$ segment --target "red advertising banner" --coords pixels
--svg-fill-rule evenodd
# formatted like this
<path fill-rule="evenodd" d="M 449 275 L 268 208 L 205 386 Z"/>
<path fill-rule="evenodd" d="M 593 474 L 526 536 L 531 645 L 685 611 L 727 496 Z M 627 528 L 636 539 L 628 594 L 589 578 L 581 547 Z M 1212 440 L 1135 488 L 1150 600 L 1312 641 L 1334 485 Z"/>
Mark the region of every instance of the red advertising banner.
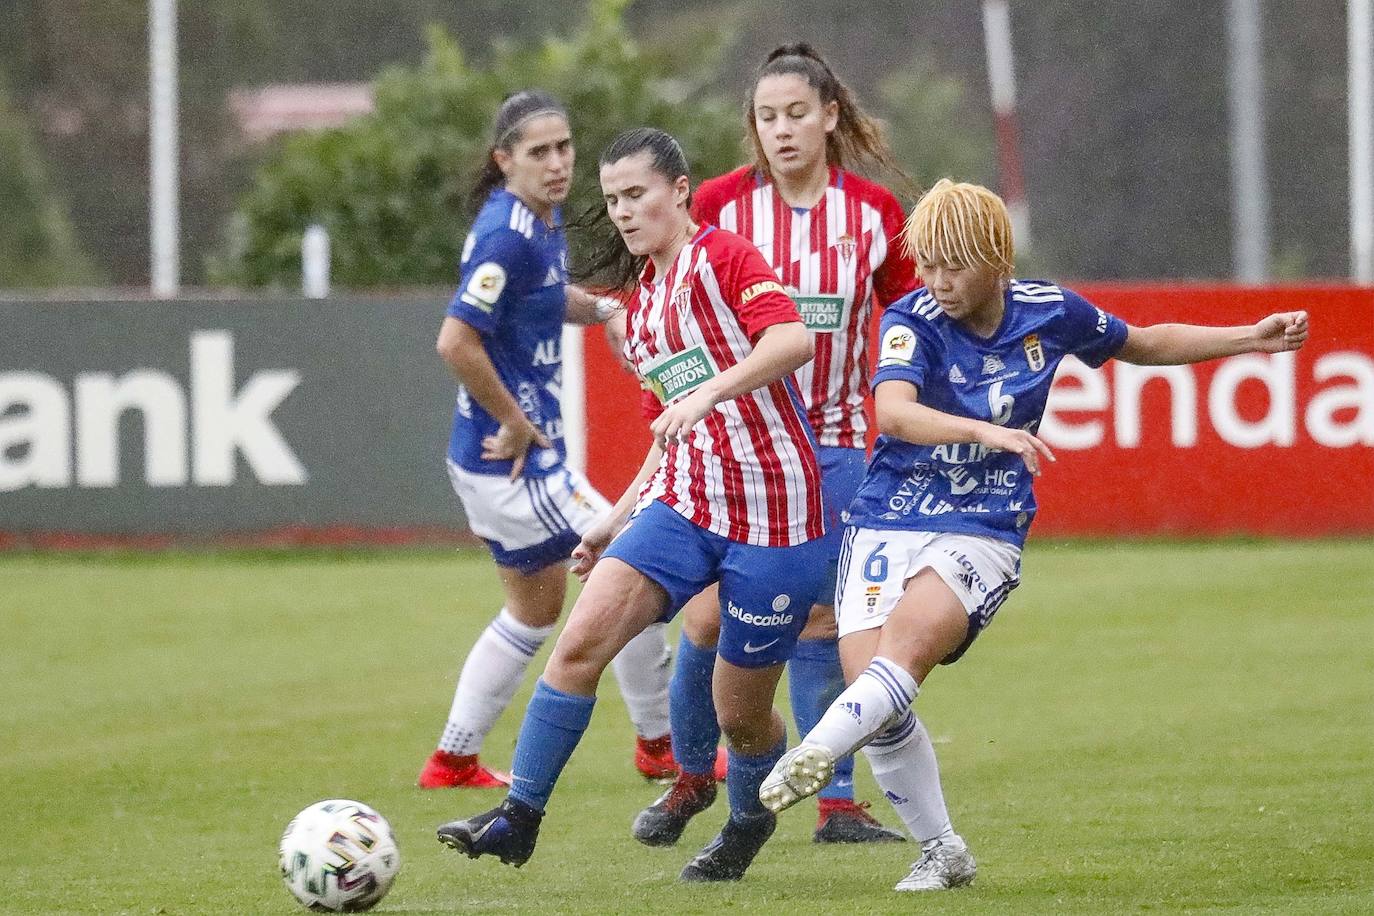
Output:
<path fill-rule="evenodd" d="M 1075 285 L 1073 289 L 1135 326 L 1173 321 L 1219 325 L 1248 324 L 1271 312 L 1304 309 L 1311 315 L 1312 336 L 1298 354 L 1250 355 L 1187 367 L 1137 367 L 1114 361 L 1095 371 L 1070 358 L 1061 366 L 1040 433 L 1059 458 L 1035 484 L 1040 506 L 1035 533 L 1066 536 L 1230 535 L 1309 536 L 1374 533 L 1374 290 L 1341 286 L 1240 288 L 1225 285 Z M 635 381 L 616 362 L 595 330 L 586 350 L 589 473 L 593 482 L 610 498 L 618 496 L 640 465 L 649 441 Z"/>

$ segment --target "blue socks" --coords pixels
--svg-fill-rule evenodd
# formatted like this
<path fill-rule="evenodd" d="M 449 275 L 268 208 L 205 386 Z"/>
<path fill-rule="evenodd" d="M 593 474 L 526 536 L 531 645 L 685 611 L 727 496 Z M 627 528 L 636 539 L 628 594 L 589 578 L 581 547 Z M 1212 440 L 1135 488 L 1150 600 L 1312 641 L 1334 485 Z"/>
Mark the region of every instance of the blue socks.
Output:
<path fill-rule="evenodd" d="M 729 766 L 726 786 L 731 819 L 741 821 L 769 813 L 757 797 L 762 782 L 786 750 L 786 737 L 772 749 L 759 756 L 747 756 L 736 752 L 732 747 L 729 751 Z"/>
<path fill-rule="evenodd" d="M 548 686 L 541 677 L 537 682 L 522 723 L 512 764 L 513 783 L 508 796 L 543 813 L 560 774 L 589 724 L 596 698 L 568 694 Z"/>
<path fill-rule="evenodd" d="M 845 685 L 836 641 L 823 639 L 798 641 L 789 663 L 789 695 L 799 735 L 805 737 L 816 725 L 829 707 L 844 689 Z M 819 798 L 854 800 L 853 778 L 854 760 L 852 755 L 836 760 L 834 776 L 829 784 L 819 792 Z"/>
<path fill-rule="evenodd" d="M 705 649 L 695 646 L 684 632 L 680 638 L 674 670 L 669 687 L 669 702 L 673 755 L 686 774 L 703 775 L 713 773 L 720 733 L 711 687 L 717 648 Z"/>

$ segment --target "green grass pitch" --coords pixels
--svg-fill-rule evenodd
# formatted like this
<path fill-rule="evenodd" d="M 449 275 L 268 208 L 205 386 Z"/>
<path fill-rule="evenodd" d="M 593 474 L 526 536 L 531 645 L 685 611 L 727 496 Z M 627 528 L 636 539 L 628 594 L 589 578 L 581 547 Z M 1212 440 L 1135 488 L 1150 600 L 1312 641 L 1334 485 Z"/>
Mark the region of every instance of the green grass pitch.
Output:
<path fill-rule="evenodd" d="M 932 676 L 916 705 L 936 740 L 953 817 L 981 864 L 972 888 L 913 899 L 890 891 L 916 854 L 911 845 L 837 849 L 810 844 L 814 804 L 792 810 L 745 880 L 732 886 L 681 887 L 678 869 L 720 826 L 724 801 L 693 823 L 677 849 L 644 849 L 628 836 L 630 818 L 660 790 L 641 781 L 630 765 L 631 730 L 609 677 L 591 728 L 555 794 L 536 855 L 522 870 L 459 857 L 433 840 L 437 823 L 490 807 L 499 792 L 419 792 L 412 782 L 441 727 L 461 657 L 499 602 L 486 555 L 468 552 L 19 556 L 0 558 L 4 692 L 0 771 L 8 835 L 0 913 L 297 913 L 276 872 L 276 843 L 288 818 L 309 802 L 351 796 L 379 808 L 394 824 L 405 864 L 380 912 L 703 913 L 730 911 L 819 913 L 1374 913 L 1374 542 L 1311 543 L 1032 544 L 1024 561 L 1025 582 L 965 660 Z M 507 766 L 529 685 L 487 743 L 491 763 Z M 860 762 L 858 790 L 885 822 L 895 823 Z"/>

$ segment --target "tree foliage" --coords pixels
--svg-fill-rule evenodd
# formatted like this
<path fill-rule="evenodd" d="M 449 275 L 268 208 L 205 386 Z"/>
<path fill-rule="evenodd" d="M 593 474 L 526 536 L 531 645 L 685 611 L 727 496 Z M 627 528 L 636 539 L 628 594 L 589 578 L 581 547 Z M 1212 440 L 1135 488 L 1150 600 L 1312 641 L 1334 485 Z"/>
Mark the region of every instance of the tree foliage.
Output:
<path fill-rule="evenodd" d="M 1227 125 L 1225 3 L 1043 0 L 1012 5 L 1023 163 L 1037 254 L 1053 274 L 1079 278 L 1218 277 L 1231 273 L 1230 185 Z M 222 244 L 226 216 L 239 201 L 236 242 L 219 257 L 221 278 L 295 284 L 292 270 L 238 260 L 258 244 L 246 194 L 262 151 L 244 144 L 225 99 L 231 90 L 275 83 L 367 80 L 389 63 L 402 61 L 412 82 L 436 63 L 424 57 L 423 24 L 444 22 L 466 53 L 456 73 L 487 86 L 470 92 L 483 102 L 518 83 L 540 81 L 567 96 L 609 77 L 583 64 L 626 49 L 588 47 L 587 1 L 552 3 L 529 0 L 417 0 L 388 4 L 367 0 L 180 0 L 183 280 L 202 284 L 205 252 Z M 943 158 L 951 172 L 995 180 L 980 5 L 953 1 L 920 4 L 875 0 L 861 9 L 828 0 L 760 4 L 739 0 L 641 0 L 609 4 L 596 0 L 591 13 L 618 22 L 622 12 L 645 43 L 629 47 L 675 115 L 726 92 L 725 119 L 674 127 L 688 139 L 700 176 L 712 168 L 711 148 L 736 150 L 739 94 L 763 54 L 778 44 L 806 39 L 821 48 L 844 80 L 891 125 L 897 151 L 922 185 L 943 170 L 923 162 Z M 141 284 L 147 279 L 147 0 L 6 0 L 0 4 L 0 66 L 27 134 L 37 139 L 62 211 L 70 210 L 82 250 L 117 284 Z M 1276 269 L 1286 274 L 1339 276 L 1347 271 L 1345 25 L 1343 3 L 1264 4 L 1266 118 Z M 617 102 L 603 112 L 576 112 L 584 178 L 599 147 L 596 129 L 619 127 L 636 102 Z M 921 111 L 939 102 L 949 76 L 965 88 L 951 116 L 923 129 Z M 461 188 L 472 159 L 436 163 Z M 460 235 L 463 220 L 455 215 L 439 232 Z M 367 160 L 334 148 L 333 154 L 361 168 Z M 566 40 L 530 45 L 533 36 L 551 32 Z M 270 157 L 285 181 L 284 147 Z M 491 108 L 482 106 L 469 121 L 483 127 Z M 391 239 L 376 254 L 395 264 Z M 513 36 L 524 44 L 492 44 L 494 36 Z M 511 61 L 529 67 L 506 79 Z M 911 66 L 914 55 L 933 64 L 923 70 Z M 425 282 L 417 272 L 394 282 Z M 463 144 L 461 158 L 482 151 Z"/>
<path fill-rule="evenodd" d="M 622 22 L 627 0 L 592 0 L 584 23 L 573 35 L 525 45 L 500 43 L 483 66 L 472 65 L 445 28 L 431 27 L 428 54 L 416 68 L 393 67 L 376 82 L 374 113 L 340 129 L 291 137 L 260 169 L 236 211 L 228 250 L 214 270 L 218 281 L 250 286 L 297 283 L 300 273 L 299 238 L 310 223 L 320 223 L 331 233 L 334 282 L 347 288 L 451 283 L 469 218 L 464 199 L 487 152 L 493 115 L 508 93 L 534 86 L 548 88 L 567 103 L 581 157 L 569 206 L 574 213 L 596 204 L 595 170 L 587 165 L 621 128 L 646 124 L 662 127 L 680 138 L 698 177 L 736 165 L 742 155 L 738 108 L 708 86 L 726 39 L 707 28 L 691 42 L 662 49 L 634 41 Z"/>
<path fill-rule="evenodd" d="M 7 93 L 0 84 L 0 164 L 0 212 L 5 216 L 0 222 L 0 287 L 31 288 L 89 283 L 94 279 L 91 269 L 79 252 L 70 221 L 55 196 L 37 144 L 24 118 L 10 105 Z"/>

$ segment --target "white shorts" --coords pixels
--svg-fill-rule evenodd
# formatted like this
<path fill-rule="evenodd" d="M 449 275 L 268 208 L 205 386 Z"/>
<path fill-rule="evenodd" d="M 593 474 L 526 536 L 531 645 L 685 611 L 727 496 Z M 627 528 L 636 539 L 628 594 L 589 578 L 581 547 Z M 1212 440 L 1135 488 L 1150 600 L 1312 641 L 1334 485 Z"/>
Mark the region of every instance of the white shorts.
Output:
<path fill-rule="evenodd" d="M 1010 543 L 988 537 L 952 533 L 870 529 L 848 527 L 840 557 L 835 604 L 839 636 L 882 626 L 903 594 L 907 582 L 924 568 L 931 568 L 960 600 L 969 616 L 969 638 L 946 661 L 956 660 L 990 621 L 1011 590 L 1019 585 L 1020 549 Z"/>
<path fill-rule="evenodd" d="M 452 486 L 462 503 L 471 531 L 486 541 L 499 564 L 527 570 L 536 569 L 567 558 L 580 538 L 611 506 L 579 472 L 562 466 L 542 479 L 523 477 L 511 482 L 506 476 L 472 473 L 448 459 L 447 466 Z"/>

